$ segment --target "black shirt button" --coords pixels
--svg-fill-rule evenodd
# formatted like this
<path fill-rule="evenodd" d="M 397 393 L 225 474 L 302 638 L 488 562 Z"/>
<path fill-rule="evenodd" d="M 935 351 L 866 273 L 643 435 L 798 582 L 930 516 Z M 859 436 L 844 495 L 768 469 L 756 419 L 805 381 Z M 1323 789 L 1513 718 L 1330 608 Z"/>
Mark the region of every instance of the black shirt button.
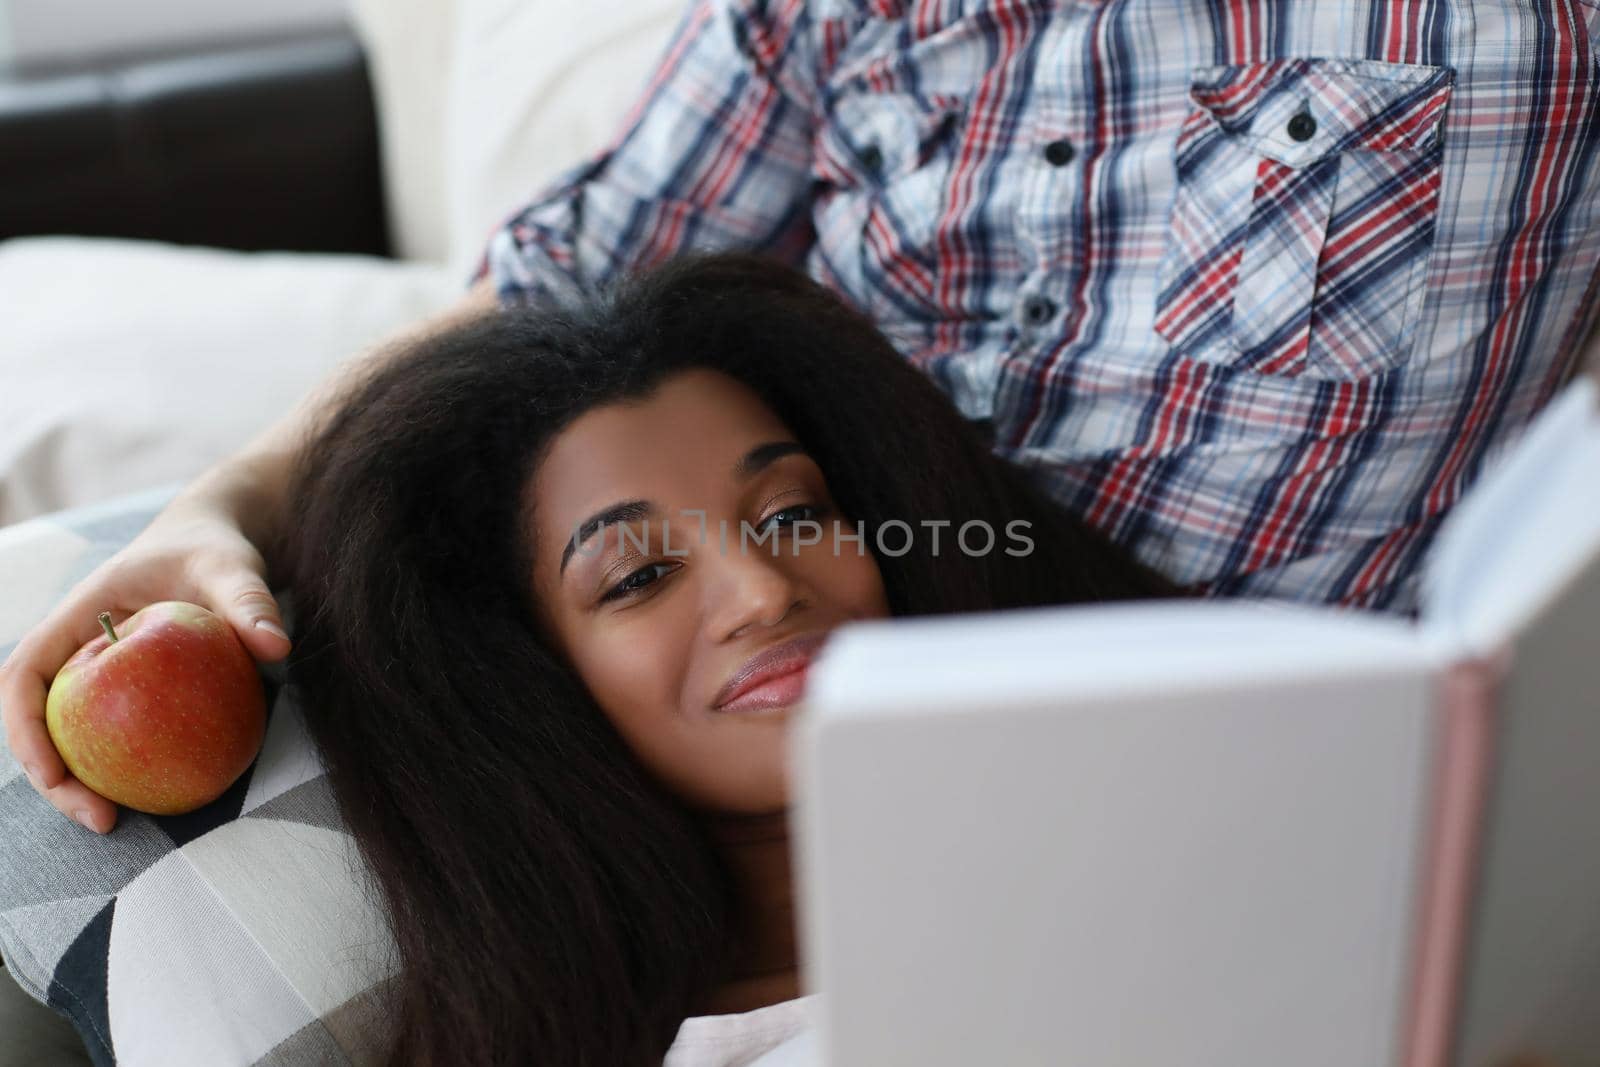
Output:
<path fill-rule="evenodd" d="M 1291 117 L 1287 124 L 1287 132 L 1290 138 L 1298 142 L 1304 142 L 1309 140 L 1317 133 L 1317 123 L 1307 112 L 1300 112 Z"/>
<path fill-rule="evenodd" d="M 1048 143 L 1044 149 L 1044 157 L 1049 164 L 1058 167 L 1068 164 L 1074 158 L 1075 150 L 1069 140 L 1061 139 Z"/>
<path fill-rule="evenodd" d="M 1025 300 L 1022 308 L 1025 320 L 1032 326 L 1041 326 L 1049 322 L 1056 314 L 1056 306 L 1052 300 L 1042 296 L 1035 295 L 1029 297 Z"/>
<path fill-rule="evenodd" d="M 868 144 L 860 153 L 861 162 L 867 169 L 875 174 L 880 171 L 883 164 L 883 158 L 881 150 L 875 145 Z"/>

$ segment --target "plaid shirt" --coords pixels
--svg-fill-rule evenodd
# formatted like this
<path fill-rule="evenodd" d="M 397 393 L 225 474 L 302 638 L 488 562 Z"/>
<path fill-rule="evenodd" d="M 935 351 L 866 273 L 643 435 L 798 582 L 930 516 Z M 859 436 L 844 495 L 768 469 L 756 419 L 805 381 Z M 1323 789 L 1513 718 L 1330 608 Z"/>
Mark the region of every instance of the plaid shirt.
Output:
<path fill-rule="evenodd" d="M 995 453 L 1025 467 L 1057 498 L 1177 580 L 1216 594 L 1269 595 L 1403 611 L 1416 607 L 1416 565 L 1443 517 L 1482 467 L 1562 384 L 1595 311 L 1600 238 L 1600 0 L 1080 0 L 699 0 L 689 12 L 618 140 L 564 177 L 492 237 L 484 262 L 505 300 L 560 295 L 685 249 L 756 248 L 790 259 L 872 316 L 903 355 L 934 378 L 968 418 L 992 420 Z"/>

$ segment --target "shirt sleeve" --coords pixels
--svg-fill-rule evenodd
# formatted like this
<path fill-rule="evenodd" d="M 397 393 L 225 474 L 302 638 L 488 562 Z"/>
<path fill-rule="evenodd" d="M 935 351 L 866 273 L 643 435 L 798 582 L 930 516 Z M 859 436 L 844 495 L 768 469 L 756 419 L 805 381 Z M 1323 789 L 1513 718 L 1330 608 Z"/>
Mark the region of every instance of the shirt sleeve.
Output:
<path fill-rule="evenodd" d="M 616 274 L 660 262 L 681 251 L 735 249 L 766 252 L 798 264 L 813 240 L 810 216 L 812 133 L 818 82 L 806 3 L 770 5 L 754 0 L 695 0 L 618 138 L 603 153 L 570 170 L 492 235 L 476 276 L 490 275 L 503 303 L 567 297 L 603 284 Z"/>

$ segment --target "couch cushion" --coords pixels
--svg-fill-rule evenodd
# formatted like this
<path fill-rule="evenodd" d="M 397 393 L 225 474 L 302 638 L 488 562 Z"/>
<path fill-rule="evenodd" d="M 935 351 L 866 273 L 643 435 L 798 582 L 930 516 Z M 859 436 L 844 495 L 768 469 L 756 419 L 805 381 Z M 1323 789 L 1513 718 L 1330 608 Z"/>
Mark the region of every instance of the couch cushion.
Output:
<path fill-rule="evenodd" d="M 396 256 L 407 259 L 442 263 L 448 254 L 448 218 L 444 158 L 446 95 L 452 62 L 452 46 L 457 0 L 349 0 L 352 23 L 367 55 L 380 131 L 379 140 L 390 234 Z"/>
<path fill-rule="evenodd" d="M 350 837 L 341 824 L 320 763 L 292 699 L 283 692 L 281 664 L 262 668 L 269 699 L 269 722 L 261 754 L 238 782 L 214 803 L 182 817 L 154 817 L 124 809 L 110 835 L 94 835 L 61 815 L 31 788 L 5 744 L 0 744 L 0 953 L 10 980 L 72 1022 L 97 1065 L 227 1067 L 372 1062 L 387 1031 L 376 1018 L 387 988 L 392 945 Z M 0 660 L 79 578 L 131 539 L 171 497 L 171 486 L 0 529 L 0 586 L 6 590 L 0 622 Z M 292 627 L 292 596 L 276 590 Z"/>
<path fill-rule="evenodd" d="M 391 237 L 399 257 L 449 264 L 458 279 L 473 268 L 492 229 L 557 175 L 602 148 L 617 132 L 689 4 L 687 0 L 611 0 L 603 4 L 572 3 L 568 0 L 348 0 L 352 21 L 368 55 L 377 107 Z"/>
<path fill-rule="evenodd" d="M 6 307 L 0 337 L 0 525 L 142 488 L 188 479 L 242 446 L 281 416 L 343 361 L 382 336 L 458 300 L 462 282 L 439 269 L 356 256 L 235 253 L 137 242 L 67 238 L 32 238 L 0 243 L 0 288 Z"/>
<path fill-rule="evenodd" d="M 569 0 L 456 0 L 456 25 L 446 125 L 451 269 L 459 276 L 474 268 L 493 229 L 557 175 L 607 146 L 643 91 L 688 4 L 687 0 L 619 0 L 602 4 L 573 3 Z"/>

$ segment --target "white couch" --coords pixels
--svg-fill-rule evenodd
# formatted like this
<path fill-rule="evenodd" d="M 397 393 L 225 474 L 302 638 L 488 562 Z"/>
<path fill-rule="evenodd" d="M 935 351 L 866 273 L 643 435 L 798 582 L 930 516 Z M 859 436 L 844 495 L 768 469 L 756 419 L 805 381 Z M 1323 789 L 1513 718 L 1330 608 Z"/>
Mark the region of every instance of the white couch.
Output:
<path fill-rule="evenodd" d="M 614 0 L 594 5 L 535 0 L 351 0 L 351 18 L 367 50 L 377 98 L 389 217 L 399 261 L 352 256 L 240 253 L 141 242 L 71 238 L 27 238 L 0 245 L 0 526 L 129 492 L 185 482 L 269 426 L 337 365 L 388 333 L 442 309 L 461 295 L 487 236 L 497 223 L 559 171 L 581 160 L 612 136 L 676 24 L 685 0 Z"/>

